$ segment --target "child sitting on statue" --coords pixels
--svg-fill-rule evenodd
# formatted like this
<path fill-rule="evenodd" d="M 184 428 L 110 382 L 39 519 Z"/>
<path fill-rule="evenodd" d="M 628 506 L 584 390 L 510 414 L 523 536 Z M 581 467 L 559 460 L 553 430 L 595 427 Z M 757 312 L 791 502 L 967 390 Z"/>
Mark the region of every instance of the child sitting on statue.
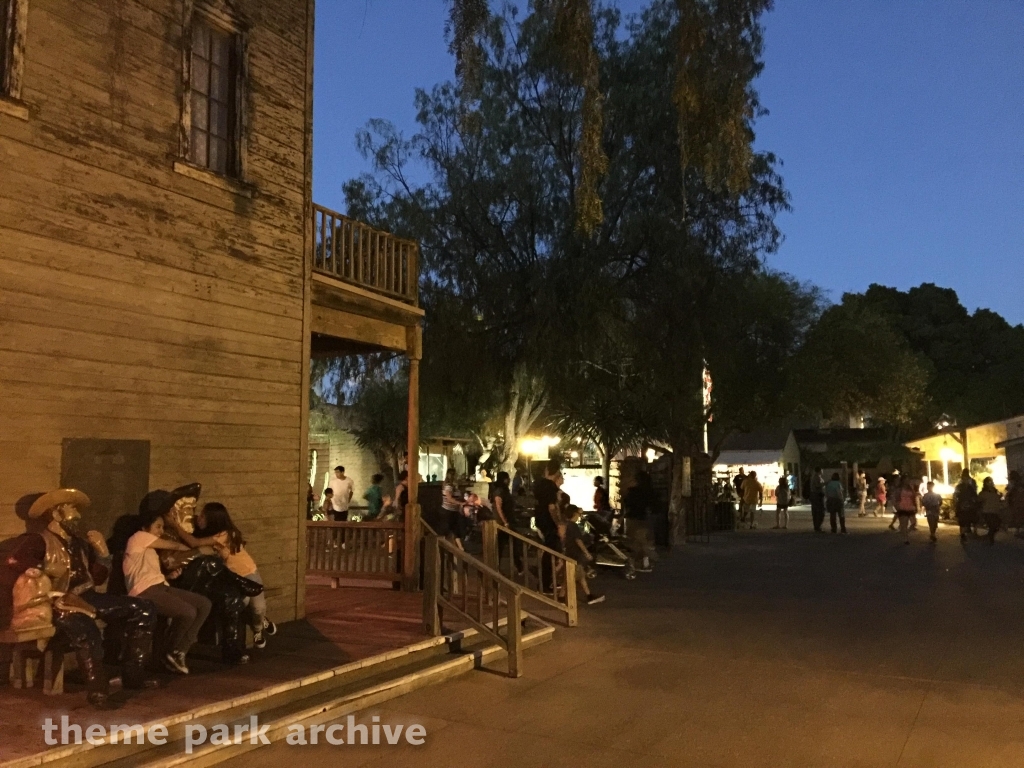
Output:
<path fill-rule="evenodd" d="M 260 584 L 264 583 L 255 562 L 245 549 L 245 541 L 241 532 L 233 523 L 226 507 L 219 502 L 209 502 L 195 514 L 195 532 L 190 534 L 178 525 L 177 534 L 191 547 L 211 546 L 224 561 L 228 569 L 237 575 Z M 266 637 L 276 634 L 277 626 L 266 617 L 267 605 L 264 591 L 253 597 L 246 597 L 250 615 L 249 624 L 253 632 L 254 646 L 259 649 L 266 648 Z"/>

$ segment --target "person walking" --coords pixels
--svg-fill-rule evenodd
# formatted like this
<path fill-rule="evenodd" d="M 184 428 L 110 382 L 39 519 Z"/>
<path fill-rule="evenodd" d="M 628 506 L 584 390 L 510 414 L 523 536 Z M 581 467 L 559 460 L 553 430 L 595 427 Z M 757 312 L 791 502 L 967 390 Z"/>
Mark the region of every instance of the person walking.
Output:
<path fill-rule="evenodd" d="M 824 488 L 825 502 L 829 517 L 832 534 L 839 532 L 847 535 L 844 507 L 846 499 L 846 492 L 839 473 L 835 472 Z"/>
<path fill-rule="evenodd" d="M 550 460 L 545 468 L 543 477 L 532 484 L 536 503 L 534 513 L 536 527 L 542 535 L 544 545 L 558 552 L 563 552 L 563 528 L 559 510 L 559 498 L 560 492 L 556 481 L 561 473 L 560 463 L 556 460 Z M 542 559 L 542 590 L 550 593 L 552 586 L 552 558 L 545 555 Z"/>
<path fill-rule="evenodd" d="M 953 502 L 954 510 L 960 529 L 960 538 L 962 542 L 966 541 L 973 525 L 978 521 L 978 493 L 976 483 L 970 475 L 969 469 L 964 468 L 961 474 L 961 478 L 954 491 Z"/>
<path fill-rule="evenodd" d="M 909 534 L 911 520 L 916 517 L 920 501 L 920 495 L 917 484 L 907 475 L 902 480 L 896 491 L 894 503 L 895 507 L 895 513 L 899 521 L 899 528 L 904 537 L 905 544 L 910 545 Z"/>
<path fill-rule="evenodd" d="M 735 489 L 736 496 L 739 500 L 740 522 L 746 522 L 746 511 L 743 502 L 743 485 L 746 480 L 747 475 L 743 467 L 740 467 L 738 473 L 732 480 L 732 484 Z"/>
<path fill-rule="evenodd" d="M 867 517 L 866 504 L 868 493 L 868 481 L 865 473 L 862 469 L 858 474 L 855 481 L 855 491 L 857 495 L 858 503 L 858 517 Z"/>
<path fill-rule="evenodd" d="M 921 499 L 921 504 L 925 511 L 930 533 L 930 542 L 937 542 L 937 532 L 938 524 L 942 503 L 942 497 L 934 491 L 935 482 L 929 481 L 926 487 L 926 492 Z"/>
<path fill-rule="evenodd" d="M 790 503 L 790 489 L 788 480 L 784 475 L 780 479 L 775 491 L 776 499 L 776 524 L 773 529 L 787 529 L 789 516 L 788 510 Z"/>
<path fill-rule="evenodd" d="M 650 532 L 649 521 L 654 507 L 654 492 L 650 475 L 642 470 L 636 474 L 636 484 L 627 492 L 623 502 L 624 517 L 626 518 L 626 530 L 636 570 L 642 572 L 650 572 Z"/>
<path fill-rule="evenodd" d="M 899 471 L 894 469 L 891 477 L 887 485 L 888 490 L 887 497 L 887 512 L 891 512 L 892 518 L 889 527 L 890 530 L 895 530 L 899 521 L 895 505 L 897 496 L 902 485 L 902 479 L 900 476 Z"/>
<path fill-rule="evenodd" d="M 330 480 L 329 485 L 333 492 L 332 501 L 333 514 L 330 519 L 337 521 L 347 521 L 352 498 L 354 494 L 354 483 L 351 477 L 347 477 L 345 473 L 345 467 L 340 465 L 335 468 L 335 477 Z"/>
<path fill-rule="evenodd" d="M 872 512 L 872 517 L 878 517 L 880 510 L 883 516 L 886 508 L 887 492 L 886 481 L 882 474 L 878 476 L 874 492 L 876 505 Z"/>
<path fill-rule="evenodd" d="M 810 482 L 810 496 L 812 516 L 812 521 L 815 532 L 822 532 L 822 527 L 825 515 L 825 481 L 821 467 L 815 469 Z"/>
<path fill-rule="evenodd" d="M 763 487 L 758 480 L 756 472 L 751 470 L 741 487 L 741 522 L 749 515 L 749 528 L 754 530 L 757 526 L 757 511 L 763 504 Z"/>
<path fill-rule="evenodd" d="M 1005 504 L 1002 496 L 997 490 L 992 477 L 988 476 L 984 479 L 982 489 L 978 495 L 978 499 L 981 516 L 988 530 L 989 543 L 994 544 L 996 535 L 1002 526 Z"/>
<path fill-rule="evenodd" d="M 370 488 L 365 493 L 363 498 L 367 501 L 367 513 L 364 520 L 369 521 L 376 520 L 381 514 L 384 504 L 384 496 L 381 484 L 384 478 L 383 474 L 377 473 L 372 476 Z"/>

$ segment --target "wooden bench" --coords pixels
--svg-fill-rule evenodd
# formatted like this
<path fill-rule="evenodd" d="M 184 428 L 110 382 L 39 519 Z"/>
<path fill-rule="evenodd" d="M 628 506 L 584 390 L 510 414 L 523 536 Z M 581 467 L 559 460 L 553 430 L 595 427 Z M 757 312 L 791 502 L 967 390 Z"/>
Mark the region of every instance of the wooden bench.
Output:
<path fill-rule="evenodd" d="M 5 662 L 10 656 L 10 682 L 15 689 L 33 688 L 41 660 L 43 667 L 43 693 L 47 695 L 58 695 L 63 693 L 64 654 L 55 652 L 49 648 L 49 641 L 55 633 L 54 627 L 50 626 L 36 629 L 19 631 L 8 629 L 0 631 L 0 648 Z"/>

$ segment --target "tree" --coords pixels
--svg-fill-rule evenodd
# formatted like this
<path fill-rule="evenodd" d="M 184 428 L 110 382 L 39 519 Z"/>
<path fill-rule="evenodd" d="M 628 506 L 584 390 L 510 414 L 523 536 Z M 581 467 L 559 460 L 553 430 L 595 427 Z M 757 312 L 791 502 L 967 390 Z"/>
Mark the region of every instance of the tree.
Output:
<path fill-rule="evenodd" d="M 925 406 L 929 372 L 926 362 L 913 351 L 905 339 L 884 315 L 854 296 L 846 295 L 841 304 L 827 308 L 810 332 L 795 362 L 794 399 L 804 410 L 841 422 L 848 422 L 849 418 L 868 415 L 877 422 L 906 428 L 918 418 Z"/>
<path fill-rule="evenodd" d="M 926 283 L 905 292 L 873 283 L 864 294 L 849 294 L 843 297 L 843 303 L 861 303 L 884 316 L 909 347 L 928 363 L 929 375 L 926 404 L 914 426 L 914 431 L 927 433 L 942 414 L 952 415 L 963 425 L 999 420 L 1024 412 L 1024 325 L 1011 326 L 1004 318 L 989 310 L 980 309 L 971 314 L 961 303 L 955 291 Z"/>
<path fill-rule="evenodd" d="M 603 218 L 591 228 L 579 227 L 578 211 L 584 172 L 578 152 L 586 130 L 586 87 L 565 67 L 558 4 L 537 3 L 521 22 L 512 11 L 488 19 L 476 38 L 482 56 L 471 121 L 466 118 L 465 93 L 447 84 L 417 95 L 420 132 L 407 141 L 383 123 L 374 123 L 359 141 L 375 172 L 347 186 L 352 212 L 422 241 L 425 269 L 422 294 L 426 308 L 424 379 L 430 379 L 427 348 L 441 346 L 437 360 L 453 360 L 447 351 L 465 349 L 473 368 L 448 362 L 438 375 L 449 391 L 468 392 L 476 378 L 499 393 L 502 453 L 508 462 L 525 424 L 552 416 L 544 410 L 554 403 L 559 419 L 583 428 L 581 413 L 609 412 L 607 394 L 629 380 L 627 408 L 619 423 L 600 428 L 609 447 L 627 432 L 656 438 L 684 457 L 699 449 L 705 417 L 700 395 L 705 360 L 716 374 L 718 401 L 736 403 L 741 422 L 767 418 L 780 399 L 780 373 L 816 303 L 800 285 L 765 270 L 761 260 L 780 239 L 773 216 L 788 204 L 772 155 L 752 151 L 752 122 L 760 108 L 751 82 L 760 70 L 760 28 L 754 13 L 734 15 L 709 4 L 699 16 L 701 42 L 680 65 L 678 38 L 693 21 L 668 0 L 659 0 L 623 30 L 618 12 L 600 8 L 592 18 L 604 107 L 602 143 L 608 167 L 600 187 Z M 682 65 L 692 86 L 699 75 L 714 80 L 700 85 L 701 104 L 685 114 L 686 120 L 710 123 L 685 135 L 732 146 L 713 146 L 692 162 L 681 163 L 680 111 L 674 98 Z M 431 184 L 410 185 L 405 167 L 411 157 L 419 157 L 432 172 Z M 728 424 L 731 410 L 722 410 L 718 423 Z M 727 94 L 715 84 L 733 83 Z"/>
<path fill-rule="evenodd" d="M 407 401 L 408 383 L 405 371 L 388 378 L 370 378 L 363 382 L 354 401 L 354 427 L 352 431 L 359 446 L 375 454 L 381 467 L 390 469 L 392 480 L 396 482 L 407 444 Z"/>

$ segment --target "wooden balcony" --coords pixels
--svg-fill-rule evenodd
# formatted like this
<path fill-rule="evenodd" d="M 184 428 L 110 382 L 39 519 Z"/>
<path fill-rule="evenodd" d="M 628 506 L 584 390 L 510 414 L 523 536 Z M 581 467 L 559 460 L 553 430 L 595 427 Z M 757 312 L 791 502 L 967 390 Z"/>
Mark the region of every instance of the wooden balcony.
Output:
<path fill-rule="evenodd" d="M 396 237 L 321 206 L 313 205 L 314 244 L 313 263 L 314 273 L 330 277 L 382 296 L 414 307 L 418 305 L 419 252 L 418 243 Z"/>

